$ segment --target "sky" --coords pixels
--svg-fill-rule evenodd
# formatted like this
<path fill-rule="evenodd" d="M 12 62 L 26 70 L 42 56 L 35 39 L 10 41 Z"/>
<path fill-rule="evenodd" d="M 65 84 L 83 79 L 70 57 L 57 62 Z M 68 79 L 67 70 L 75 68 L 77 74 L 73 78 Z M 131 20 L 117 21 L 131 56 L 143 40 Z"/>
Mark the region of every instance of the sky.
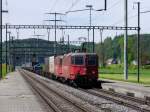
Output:
<path fill-rule="evenodd" d="M 104 6 L 104 0 L 3 0 L 3 9 L 8 9 L 9 13 L 7 14 L 3 14 L 3 24 L 8 23 L 13 25 L 16 24 L 16 25 L 21 24 L 30 24 L 34 25 L 45 24 L 43 25 L 49 24 L 53 24 L 52 22 L 50 23 L 43 20 L 54 19 L 52 15 L 51 16 L 44 13 L 53 12 L 55 12 L 64 13 L 68 11 L 84 9 L 86 5 L 93 5 L 93 8 L 97 10 L 98 9 L 102 9 Z M 123 26 L 124 24 L 124 0 L 108 0 L 107 5 L 108 7 L 107 11 L 98 12 L 94 11 L 92 11 L 92 25 L 100 25 L 110 26 L 108 25 Z M 59 23 L 57 24 L 66 25 L 89 25 L 89 11 L 81 11 L 83 12 L 78 12 L 70 13 L 65 16 L 58 16 L 58 19 L 62 18 L 61 19 L 66 21 L 66 23 Z M 133 7 L 133 3 L 139 1 L 141 2 L 141 11 L 145 11 L 150 10 L 150 0 L 127 0 L 129 1 L 128 6 L 129 26 L 137 26 L 137 5 L 134 5 L 134 9 Z M 72 41 L 74 40 L 78 40 L 78 37 L 87 37 L 87 33 L 88 34 L 86 30 L 66 30 L 62 31 L 58 30 L 57 33 L 57 40 L 61 39 L 62 35 L 62 33 L 66 39 L 69 34 L 70 36 Z M 40 38 L 47 39 L 47 31 L 45 30 L 19 30 L 19 37 L 20 39 L 29 38 L 33 38 L 34 33 L 35 34 L 41 34 L 46 36 Z M 150 27 L 149 23 L 150 17 L 150 13 L 145 13 L 147 14 L 141 14 L 141 33 L 150 33 Z M 120 34 L 123 34 L 124 31 L 103 31 L 103 41 L 107 36 L 113 37 Z M 95 31 L 95 41 L 98 42 L 100 41 L 100 33 L 99 31 Z M 52 29 L 50 35 L 50 40 L 54 40 L 54 32 Z M 13 36 L 17 35 L 16 30 L 11 30 Z M 129 34 L 133 34 L 138 32 L 137 31 L 129 31 Z M 92 31 L 90 31 L 90 41 L 92 38 Z M 5 40 L 5 35 L 3 35 L 3 40 Z"/>

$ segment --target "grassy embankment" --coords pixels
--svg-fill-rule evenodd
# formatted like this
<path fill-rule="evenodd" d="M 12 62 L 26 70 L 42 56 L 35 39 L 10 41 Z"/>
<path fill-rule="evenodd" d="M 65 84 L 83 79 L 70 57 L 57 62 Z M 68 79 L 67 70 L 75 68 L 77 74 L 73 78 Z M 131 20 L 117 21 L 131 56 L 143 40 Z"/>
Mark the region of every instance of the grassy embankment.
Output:
<path fill-rule="evenodd" d="M 6 75 L 6 64 L 2 64 L 2 77 L 4 78 Z"/>
<path fill-rule="evenodd" d="M 6 74 L 6 64 L 2 64 L 2 77 L 5 78 Z M 11 67 L 11 71 L 12 71 L 12 67 L 10 66 L 8 66 L 8 68 Z M 8 72 L 9 72 L 9 71 L 8 70 Z"/>
<path fill-rule="evenodd" d="M 100 68 L 99 70 L 100 74 L 99 77 L 102 79 L 108 79 L 115 80 L 124 81 L 123 68 L 123 66 L 121 65 L 112 65 L 108 66 L 104 68 Z M 145 84 L 150 85 L 150 68 L 148 67 L 144 67 L 140 69 L 140 82 L 141 84 Z M 133 66 L 129 66 L 129 70 L 128 71 L 129 73 L 128 82 L 132 82 L 137 83 L 137 67 Z"/>

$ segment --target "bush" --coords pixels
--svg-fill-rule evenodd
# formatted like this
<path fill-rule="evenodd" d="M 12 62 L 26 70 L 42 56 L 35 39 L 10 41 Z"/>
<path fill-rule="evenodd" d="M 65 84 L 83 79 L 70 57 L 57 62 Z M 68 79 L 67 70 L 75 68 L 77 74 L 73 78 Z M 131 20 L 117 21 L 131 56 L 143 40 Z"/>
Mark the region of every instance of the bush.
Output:
<path fill-rule="evenodd" d="M 143 69 L 150 69 L 150 65 L 145 65 L 144 64 Z"/>
<path fill-rule="evenodd" d="M 6 64 L 2 64 L 2 77 L 5 77 L 6 73 Z"/>
<path fill-rule="evenodd" d="M 132 70 L 133 70 L 137 69 L 137 65 L 132 65 L 134 64 L 130 65 L 129 64 L 129 68 Z"/>
<path fill-rule="evenodd" d="M 106 68 L 111 69 L 118 69 L 119 67 L 119 69 L 122 68 L 123 68 L 123 64 L 114 64 L 106 66 Z"/>

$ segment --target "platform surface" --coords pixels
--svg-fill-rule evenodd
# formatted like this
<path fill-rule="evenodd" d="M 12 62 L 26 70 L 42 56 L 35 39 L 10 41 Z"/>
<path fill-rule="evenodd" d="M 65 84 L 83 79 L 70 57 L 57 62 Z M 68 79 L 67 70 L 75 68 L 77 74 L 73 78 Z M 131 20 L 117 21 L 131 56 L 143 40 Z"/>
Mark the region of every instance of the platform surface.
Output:
<path fill-rule="evenodd" d="M 0 112 L 45 112 L 47 111 L 43 108 L 45 107 L 41 105 L 41 101 L 39 100 L 31 89 L 31 88 L 23 78 L 18 72 L 12 72 L 14 73 L 9 73 L 6 79 L 0 81 Z"/>
<path fill-rule="evenodd" d="M 146 86 L 141 84 L 131 83 L 129 82 L 117 81 L 104 79 L 100 81 L 102 81 L 102 88 L 108 90 L 112 90 L 113 92 L 113 90 L 117 92 L 133 96 L 142 98 L 146 98 L 148 97 L 149 99 L 150 95 L 150 86 Z"/>

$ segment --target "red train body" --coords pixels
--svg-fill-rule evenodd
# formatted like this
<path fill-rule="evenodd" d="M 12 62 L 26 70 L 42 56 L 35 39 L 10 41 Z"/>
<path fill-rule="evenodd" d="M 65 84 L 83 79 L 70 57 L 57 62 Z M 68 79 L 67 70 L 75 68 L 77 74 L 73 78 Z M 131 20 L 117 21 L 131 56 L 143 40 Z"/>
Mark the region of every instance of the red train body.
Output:
<path fill-rule="evenodd" d="M 72 81 L 80 84 L 83 83 L 85 84 L 91 82 L 96 82 L 98 79 L 98 56 L 94 53 L 68 53 L 70 54 L 66 54 L 63 56 L 56 56 L 54 59 L 54 73 L 52 73 L 57 79 L 61 79 L 67 81 Z M 48 61 L 53 63 L 53 61 L 49 61 L 51 60 Z M 49 59 L 51 59 L 50 57 Z"/>
<path fill-rule="evenodd" d="M 63 71 L 58 75 L 56 76 L 60 76 L 60 78 L 64 78 L 65 80 L 74 81 L 77 83 L 82 84 L 84 83 L 85 84 L 89 82 L 94 82 L 98 80 L 98 56 L 94 53 L 70 53 L 65 55 L 64 54 L 61 65 L 59 65 L 59 69 L 56 69 L 59 71 L 55 71 L 55 75 L 56 74 L 60 71 Z M 57 56 L 56 59 L 57 61 Z"/>
<path fill-rule="evenodd" d="M 97 79 L 98 77 L 98 58 L 96 54 L 82 53 L 71 53 L 66 55 L 65 55 L 63 59 L 62 66 L 62 75 L 66 78 L 72 80 L 76 80 L 80 75 L 80 77 L 84 77 L 90 79 Z"/>

